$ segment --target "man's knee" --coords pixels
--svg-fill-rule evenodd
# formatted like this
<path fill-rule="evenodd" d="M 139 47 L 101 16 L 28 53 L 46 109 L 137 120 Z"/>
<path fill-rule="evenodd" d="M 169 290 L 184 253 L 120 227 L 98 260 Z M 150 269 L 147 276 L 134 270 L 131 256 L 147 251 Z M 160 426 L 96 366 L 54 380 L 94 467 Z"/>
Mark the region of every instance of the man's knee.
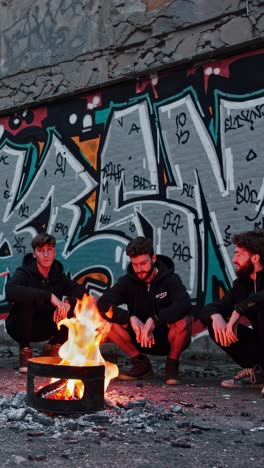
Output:
<path fill-rule="evenodd" d="M 192 330 L 192 318 L 191 316 L 187 316 L 177 321 L 172 323 L 173 324 L 168 324 L 170 331 L 174 330 L 177 334 L 178 333 L 186 332 L 186 334 L 191 334 Z"/>

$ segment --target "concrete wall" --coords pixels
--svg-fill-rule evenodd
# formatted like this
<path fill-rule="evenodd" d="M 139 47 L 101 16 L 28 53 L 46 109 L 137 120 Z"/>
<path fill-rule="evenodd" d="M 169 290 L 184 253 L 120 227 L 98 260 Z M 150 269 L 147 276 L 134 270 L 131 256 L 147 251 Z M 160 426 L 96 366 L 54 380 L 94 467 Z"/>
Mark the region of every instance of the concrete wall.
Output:
<path fill-rule="evenodd" d="M 1 33 L 0 92 L 0 113 L 42 102 L 55 98 L 94 88 L 159 69 L 213 56 L 222 53 L 226 54 L 254 46 L 263 41 L 264 19 L 263 21 L 264 1 L 258 0 L 125 0 L 1 0 L 0 29 Z"/>

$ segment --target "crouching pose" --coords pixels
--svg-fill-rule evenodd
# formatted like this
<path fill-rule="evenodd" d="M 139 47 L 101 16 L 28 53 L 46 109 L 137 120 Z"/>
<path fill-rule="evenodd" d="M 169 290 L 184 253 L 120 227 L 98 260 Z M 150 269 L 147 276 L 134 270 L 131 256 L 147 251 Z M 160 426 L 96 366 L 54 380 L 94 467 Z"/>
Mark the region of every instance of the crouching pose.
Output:
<path fill-rule="evenodd" d="M 60 347 L 67 339 L 68 330 L 64 325 L 59 331 L 56 324 L 72 312 L 77 298 L 81 298 L 85 292 L 85 288 L 73 281 L 64 274 L 62 264 L 56 259 L 55 238 L 47 233 L 40 233 L 32 241 L 33 253 L 26 254 L 23 260 L 23 264 L 17 269 L 12 277 L 6 283 L 6 299 L 13 303 L 6 321 L 6 331 L 20 345 L 19 366 L 19 372 L 27 372 L 27 362 L 32 356 L 31 342 L 38 342 L 49 340 L 44 350 L 45 355 L 56 356 Z M 63 300 L 63 296 L 69 296 Z"/>
<path fill-rule="evenodd" d="M 232 388 L 251 388 L 264 386 L 264 230 L 244 232 L 234 235 L 232 240 L 235 247 L 235 252 L 233 260 L 238 278 L 234 282 L 232 288 L 219 300 L 205 306 L 201 313 L 200 318 L 203 322 L 208 324 L 209 331 L 212 338 L 223 350 L 231 356 L 236 363 L 242 367 L 234 377 L 221 383 L 223 387 Z M 244 315 L 251 322 L 252 328 L 238 322 Z"/>
<path fill-rule="evenodd" d="M 119 380 L 133 380 L 146 378 L 152 375 L 152 366 L 146 354 L 167 355 L 166 366 L 166 384 L 179 384 L 179 361 L 182 351 L 189 345 L 191 337 L 191 326 L 192 320 L 190 315 L 191 305 L 190 298 L 180 278 L 174 271 L 174 263 L 170 258 L 160 255 L 155 256 L 152 241 L 144 237 L 137 237 L 128 244 L 126 252 L 131 262 L 128 267 L 127 274 L 119 279 L 115 285 L 105 292 L 98 302 L 99 312 L 107 319 L 106 313 L 111 310 L 113 323 L 108 338 L 130 356 L 132 365 L 130 369 L 119 374 Z M 126 304 L 127 311 L 119 306 Z"/>

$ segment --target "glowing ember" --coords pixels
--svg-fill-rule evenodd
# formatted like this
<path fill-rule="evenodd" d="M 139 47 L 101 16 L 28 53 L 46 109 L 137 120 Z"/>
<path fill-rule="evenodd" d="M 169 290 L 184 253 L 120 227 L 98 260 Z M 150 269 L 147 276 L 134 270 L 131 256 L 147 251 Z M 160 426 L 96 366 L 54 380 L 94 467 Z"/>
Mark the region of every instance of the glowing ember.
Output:
<path fill-rule="evenodd" d="M 118 366 L 103 359 L 100 350 L 100 343 L 110 330 L 111 324 L 102 318 L 98 311 L 95 300 L 92 296 L 84 295 L 83 300 L 78 300 L 74 311 L 75 317 L 63 320 L 58 323 L 58 329 L 63 325 L 67 326 L 69 330 L 68 335 L 68 340 L 60 347 L 59 355 L 62 359 L 59 365 L 86 366 L 94 366 L 105 365 L 105 391 L 111 379 L 118 376 Z M 81 398 L 83 394 L 83 382 L 76 380 L 67 380 L 66 388 L 63 392 L 66 399 L 75 398 Z"/>

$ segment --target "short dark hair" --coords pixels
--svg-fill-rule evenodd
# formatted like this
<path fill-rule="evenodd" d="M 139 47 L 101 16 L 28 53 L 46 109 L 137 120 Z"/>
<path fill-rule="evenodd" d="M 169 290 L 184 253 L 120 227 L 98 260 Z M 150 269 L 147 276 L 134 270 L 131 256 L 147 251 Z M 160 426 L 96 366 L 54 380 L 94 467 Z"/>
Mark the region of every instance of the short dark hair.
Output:
<path fill-rule="evenodd" d="M 153 244 L 151 240 L 148 238 L 140 236 L 130 241 L 126 248 L 126 254 L 131 258 L 135 257 L 139 255 L 146 254 L 150 255 L 152 257 L 154 254 Z"/>
<path fill-rule="evenodd" d="M 259 230 L 248 231 L 233 235 L 232 240 L 233 244 L 237 246 L 237 247 L 241 247 L 253 254 L 258 254 L 260 257 L 260 263 L 264 266 L 264 229 L 257 229 Z"/>
<path fill-rule="evenodd" d="M 44 232 L 37 234 L 33 239 L 31 243 L 33 250 L 35 250 L 35 248 L 44 246 L 46 244 L 50 245 L 54 247 L 55 247 L 56 243 L 56 241 L 55 237 L 45 232 Z"/>

